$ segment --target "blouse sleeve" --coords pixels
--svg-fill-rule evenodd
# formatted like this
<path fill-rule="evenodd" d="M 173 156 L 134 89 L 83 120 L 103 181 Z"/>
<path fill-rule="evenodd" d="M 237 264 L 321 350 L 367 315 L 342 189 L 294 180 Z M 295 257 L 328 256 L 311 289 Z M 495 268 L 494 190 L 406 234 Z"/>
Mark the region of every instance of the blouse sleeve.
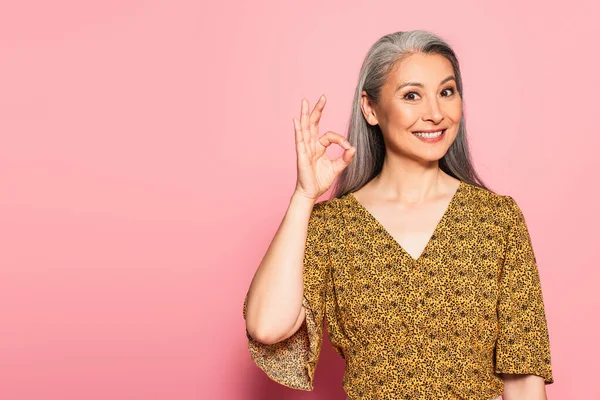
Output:
<path fill-rule="evenodd" d="M 323 327 L 325 312 L 325 299 L 329 265 L 329 257 L 327 239 L 330 229 L 328 222 L 331 216 L 330 208 L 325 201 L 314 204 L 309 220 L 303 264 L 303 296 L 302 303 L 306 310 L 306 318 L 296 333 L 284 340 L 273 344 L 264 344 L 255 340 L 246 332 L 250 354 L 253 360 L 272 380 L 291 388 L 312 391 L 315 370 L 322 346 Z M 244 320 L 246 317 L 247 294 L 243 306 Z"/>
<path fill-rule="evenodd" d="M 533 374 L 543 377 L 546 384 L 554 383 L 551 364 L 549 336 L 540 280 L 531 240 L 522 211 L 512 197 L 506 196 L 508 215 L 508 228 L 505 257 L 500 280 L 498 309 L 499 333 L 496 344 L 495 363 L 495 373 Z"/>

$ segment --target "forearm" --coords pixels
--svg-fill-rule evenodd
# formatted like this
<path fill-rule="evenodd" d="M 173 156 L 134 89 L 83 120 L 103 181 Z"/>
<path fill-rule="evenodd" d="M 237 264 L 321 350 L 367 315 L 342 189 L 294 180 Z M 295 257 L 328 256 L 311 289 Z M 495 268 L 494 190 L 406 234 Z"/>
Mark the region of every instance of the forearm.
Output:
<path fill-rule="evenodd" d="M 544 379 L 539 376 L 531 374 L 501 374 L 504 384 L 503 400 L 547 400 Z"/>
<path fill-rule="evenodd" d="M 289 206 L 283 219 L 266 252 L 252 280 L 248 293 L 247 306 L 246 327 L 249 333 L 257 340 L 267 343 L 272 343 L 285 335 L 295 326 L 301 312 L 303 291 L 303 264 L 305 245 L 310 215 L 315 202 L 305 197 L 294 194 L 291 198 Z"/>

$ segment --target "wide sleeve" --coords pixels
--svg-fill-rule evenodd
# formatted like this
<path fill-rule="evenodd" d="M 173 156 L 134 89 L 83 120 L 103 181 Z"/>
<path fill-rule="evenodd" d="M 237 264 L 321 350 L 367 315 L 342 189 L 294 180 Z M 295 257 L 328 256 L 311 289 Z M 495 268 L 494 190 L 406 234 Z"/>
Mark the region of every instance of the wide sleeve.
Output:
<path fill-rule="evenodd" d="M 495 363 L 495 373 L 533 374 L 543 377 L 546 384 L 554 383 L 551 365 L 549 335 L 539 274 L 529 232 L 522 212 L 514 199 L 505 195 L 507 224 L 505 255 L 499 286 L 498 315 L 499 325 L 499 333 L 496 344 Z"/>
<path fill-rule="evenodd" d="M 330 263 L 327 238 L 331 232 L 329 223 L 333 216 L 331 206 L 326 201 L 314 204 L 309 220 L 303 265 L 303 298 L 302 303 L 307 311 L 305 321 L 294 335 L 280 342 L 268 345 L 254 340 L 246 330 L 250 355 L 253 360 L 272 380 L 291 388 L 312 391 L 315 370 L 322 346 L 323 328 L 325 312 L 325 301 L 328 273 Z M 246 317 L 246 311 L 247 293 L 243 307 L 244 320 Z"/>

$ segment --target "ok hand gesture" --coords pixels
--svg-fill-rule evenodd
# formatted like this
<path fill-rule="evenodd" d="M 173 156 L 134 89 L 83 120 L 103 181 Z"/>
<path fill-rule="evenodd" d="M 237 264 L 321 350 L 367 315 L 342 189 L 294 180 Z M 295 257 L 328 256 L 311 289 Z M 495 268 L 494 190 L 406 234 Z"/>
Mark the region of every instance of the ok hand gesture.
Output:
<path fill-rule="evenodd" d="M 294 122 L 298 176 L 295 192 L 315 201 L 330 188 L 336 178 L 351 162 L 356 150 L 342 135 L 329 131 L 319 137 L 318 126 L 326 101 L 324 94 L 319 100 L 310 114 L 308 100 L 302 99 L 300 121 L 293 117 Z M 345 149 L 342 155 L 334 160 L 330 160 L 325 153 L 327 147 L 336 142 Z"/>

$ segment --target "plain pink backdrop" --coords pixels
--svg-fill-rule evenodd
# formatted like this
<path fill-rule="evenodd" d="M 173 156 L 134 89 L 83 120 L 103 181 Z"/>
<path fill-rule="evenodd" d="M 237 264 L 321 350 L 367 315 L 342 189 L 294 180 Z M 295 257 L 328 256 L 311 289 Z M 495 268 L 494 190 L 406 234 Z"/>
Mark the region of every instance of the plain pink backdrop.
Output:
<path fill-rule="evenodd" d="M 578 0 L 565 2 L 395 1 L 210 2 L 176 1 L 26 1 L 0 3 L 0 398 L 4 400 L 187 399 L 343 399 L 342 380 L 344 364 L 325 339 L 313 393 L 290 389 L 271 381 L 249 358 L 242 314 L 243 300 L 253 275 L 285 212 L 297 177 L 292 118 L 299 115 L 301 97 L 308 97 L 311 107 L 323 92 L 329 98 L 320 128 L 344 134 L 360 65 L 370 45 L 384 34 L 400 30 L 425 29 L 441 35 L 455 48 L 462 66 L 468 132 L 475 166 L 493 190 L 513 196 L 524 211 L 536 252 L 548 317 L 555 384 L 547 387 L 550 399 L 598 399 L 600 390 L 596 382 L 600 356 L 598 326 L 598 179 L 599 113 L 598 2 Z M 339 147 L 327 152 L 337 157 Z"/>

